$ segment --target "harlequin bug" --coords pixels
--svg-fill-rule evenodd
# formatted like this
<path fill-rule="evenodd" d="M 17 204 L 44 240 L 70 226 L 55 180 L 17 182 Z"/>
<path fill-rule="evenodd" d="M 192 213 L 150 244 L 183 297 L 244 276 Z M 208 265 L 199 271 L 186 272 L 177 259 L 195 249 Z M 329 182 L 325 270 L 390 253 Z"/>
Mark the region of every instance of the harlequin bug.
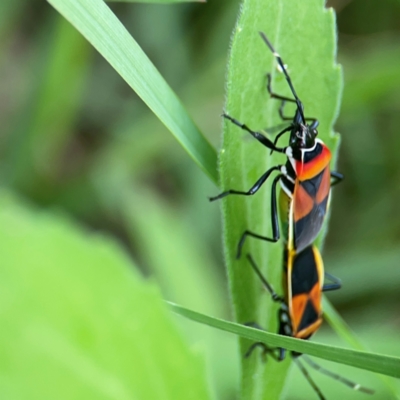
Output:
<path fill-rule="evenodd" d="M 249 196 L 256 193 L 274 171 L 280 172 L 273 180 L 271 198 L 271 216 L 273 236 L 268 237 L 246 230 L 239 241 L 237 256 L 239 256 L 247 235 L 270 242 L 277 242 L 280 238 L 280 234 L 276 196 L 276 187 L 279 181 L 282 190 L 281 205 L 284 204 L 281 216 L 287 219 L 288 228 L 284 232 L 292 232 L 292 237 L 286 238 L 290 243 L 290 247 L 299 253 L 313 242 L 320 231 L 327 212 L 331 185 L 344 178 L 341 174 L 330 170 L 331 153 L 327 146 L 317 136 L 318 119 L 312 118 L 305 118 L 304 113 L 304 107 L 296 93 L 288 73 L 281 58 L 263 32 L 259 32 L 262 38 L 272 52 L 284 74 L 293 95 L 294 99 L 275 94 L 271 88 L 271 77 L 268 73 L 267 88 L 271 97 L 282 101 L 279 113 L 283 120 L 292 120 L 289 126 L 280 131 L 273 142 L 261 133 L 252 130 L 244 124 L 226 114 L 222 115 L 227 119 L 244 130 L 248 132 L 262 144 L 273 151 L 284 153 L 287 157 L 287 162 L 281 165 L 277 165 L 267 170 L 248 191 L 228 190 L 215 197 L 211 197 L 210 202 L 232 194 Z M 293 119 L 283 116 L 283 109 L 285 102 L 292 102 L 296 104 L 296 111 Z M 281 136 L 290 131 L 289 145 L 285 147 L 276 147 L 277 142 Z M 331 184 L 331 178 L 335 179 Z"/>
<path fill-rule="evenodd" d="M 341 283 L 337 278 L 325 273 L 332 283 L 324 284 L 324 268 L 322 258 L 316 246 L 309 246 L 300 253 L 296 253 L 292 250 L 285 249 L 284 266 L 284 297 L 278 295 L 262 274 L 252 257 L 248 253 L 247 257 L 254 271 L 270 294 L 273 301 L 280 303 L 281 307 L 278 312 L 279 320 L 279 334 L 307 340 L 318 330 L 322 322 L 321 294 L 325 291 L 340 289 Z M 323 368 L 308 357 L 296 352 L 291 352 L 292 358 L 296 363 L 307 380 L 316 392 L 321 400 L 326 399 L 321 391 L 312 379 L 307 370 L 301 362 L 299 356 L 311 367 L 339 381 L 353 389 L 369 394 L 374 394 L 373 390 L 364 387 L 330 371 Z M 281 361 L 285 358 L 286 350 L 282 348 L 271 348 L 261 342 L 255 342 L 244 355 L 248 358 L 256 347 L 262 347 L 264 357 L 269 353 L 276 361 Z M 247 323 L 246 325 L 262 329 L 257 323 Z"/>

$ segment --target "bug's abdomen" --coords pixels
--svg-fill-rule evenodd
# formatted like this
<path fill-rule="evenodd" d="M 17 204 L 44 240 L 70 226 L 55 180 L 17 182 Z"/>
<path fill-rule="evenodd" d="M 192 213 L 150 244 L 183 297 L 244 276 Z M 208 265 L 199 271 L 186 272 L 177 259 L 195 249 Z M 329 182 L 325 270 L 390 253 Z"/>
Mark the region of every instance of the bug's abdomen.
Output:
<path fill-rule="evenodd" d="M 323 282 L 324 270 L 322 259 L 318 250 L 315 246 L 308 246 L 303 252 L 299 253 L 292 252 L 288 259 L 289 267 L 288 272 L 288 276 L 290 280 L 290 291 L 289 306 L 293 332 L 293 336 L 305 339 L 312 335 L 319 327 L 322 321 L 321 317 L 322 313 L 321 306 L 321 295 Z"/>
<path fill-rule="evenodd" d="M 330 169 L 328 164 L 322 171 L 312 178 L 305 180 L 296 180 L 293 197 L 293 219 L 294 247 L 298 253 L 313 243 L 321 229 L 326 215 L 329 201 L 330 189 Z"/>

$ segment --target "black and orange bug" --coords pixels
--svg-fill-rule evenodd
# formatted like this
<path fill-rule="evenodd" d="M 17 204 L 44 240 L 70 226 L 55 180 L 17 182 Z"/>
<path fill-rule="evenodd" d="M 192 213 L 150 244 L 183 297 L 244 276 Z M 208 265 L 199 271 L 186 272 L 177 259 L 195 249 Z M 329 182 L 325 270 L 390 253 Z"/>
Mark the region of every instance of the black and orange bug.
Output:
<path fill-rule="evenodd" d="M 277 165 L 267 170 L 248 191 L 228 190 L 215 197 L 211 197 L 210 202 L 232 194 L 248 196 L 256 193 L 274 171 L 280 172 L 272 182 L 271 205 L 272 238 L 246 230 L 239 241 L 237 256 L 239 256 L 247 235 L 270 242 L 277 242 L 280 238 L 276 192 L 276 187 L 279 181 L 281 188 L 281 204 L 284 204 L 284 210 L 281 216 L 290 218 L 286 222 L 289 226 L 285 230 L 290 236 L 286 238 L 290 243 L 290 247 L 299 253 L 314 241 L 321 229 L 328 207 L 331 185 L 344 178 L 341 174 L 330 170 L 331 152 L 322 140 L 318 139 L 317 127 L 319 123 L 316 118 L 305 118 L 304 113 L 304 106 L 298 97 L 282 60 L 264 33 L 260 32 L 262 38 L 272 52 L 285 76 L 287 82 L 293 95 L 294 99 L 276 94 L 271 90 L 271 77 L 268 73 L 267 88 L 271 97 L 282 101 L 279 113 L 283 121 L 292 119 L 283 115 L 283 107 L 286 102 L 292 102 L 296 104 L 296 111 L 290 125 L 277 134 L 274 143 L 261 133 L 252 130 L 244 124 L 226 114 L 222 116 L 249 133 L 262 144 L 273 151 L 285 154 L 287 158 L 287 163 L 281 165 Z M 290 131 L 289 145 L 285 147 L 277 147 L 276 145 L 280 137 Z M 331 178 L 335 179 L 331 184 Z"/>
<path fill-rule="evenodd" d="M 342 285 L 337 278 L 325 273 L 322 258 L 316 246 L 308 246 L 300 253 L 285 248 L 283 288 L 285 293 L 283 297 L 278 295 L 262 274 L 252 257 L 248 253 L 247 257 L 253 269 L 271 296 L 273 301 L 280 303 L 281 307 L 278 312 L 279 324 L 279 334 L 307 340 L 318 330 L 322 322 L 322 311 L 321 298 L 322 292 L 339 289 Z M 301 362 L 299 356 L 311 367 L 326 375 L 339 381 L 353 389 L 369 394 L 374 394 L 373 390 L 364 387 L 330 371 L 322 367 L 306 356 L 296 352 L 291 352 L 292 358 L 296 363 L 307 380 L 313 388 L 321 400 L 326 399 L 309 374 L 307 370 Z M 281 361 L 285 358 L 286 350 L 282 348 L 271 348 L 261 342 L 255 342 L 248 350 L 244 357 L 249 357 L 256 347 L 261 347 L 263 351 L 263 356 L 270 355 L 277 361 Z M 258 324 L 253 322 L 245 324 L 262 330 Z M 324 276 L 329 278 L 333 283 L 324 284 Z"/>

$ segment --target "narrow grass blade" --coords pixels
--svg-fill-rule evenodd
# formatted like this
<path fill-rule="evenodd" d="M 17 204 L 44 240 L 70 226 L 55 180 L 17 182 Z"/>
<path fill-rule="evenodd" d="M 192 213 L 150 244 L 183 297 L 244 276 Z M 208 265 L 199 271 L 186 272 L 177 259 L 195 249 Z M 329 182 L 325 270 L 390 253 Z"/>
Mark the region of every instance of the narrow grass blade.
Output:
<path fill-rule="evenodd" d="M 50 4 L 56 9 L 81 32 L 84 37 L 90 42 L 142 99 L 166 126 L 198 165 L 214 182 L 218 182 L 216 167 L 216 154 L 215 150 L 200 132 L 177 97 L 142 50 L 122 24 L 102 0 L 49 0 Z"/>
<path fill-rule="evenodd" d="M 168 303 L 173 311 L 194 321 L 202 323 L 221 330 L 229 332 L 254 341 L 259 341 L 274 347 L 282 347 L 292 351 L 308 354 L 315 357 L 344 364 L 365 370 L 380 373 L 389 376 L 400 378 L 400 358 L 390 356 L 371 353 L 363 351 L 347 349 L 293 338 L 263 331 L 235 323 L 218 319 L 193 311 L 172 303 Z"/>

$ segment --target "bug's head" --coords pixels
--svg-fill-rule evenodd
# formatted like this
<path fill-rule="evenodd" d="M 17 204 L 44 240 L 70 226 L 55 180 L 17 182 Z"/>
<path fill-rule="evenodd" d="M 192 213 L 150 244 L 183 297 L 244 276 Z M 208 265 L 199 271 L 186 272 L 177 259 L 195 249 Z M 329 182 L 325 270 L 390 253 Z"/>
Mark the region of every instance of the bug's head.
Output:
<path fill-rule="evenodd" d="M 293 124 L 293 128 L 291 132 L 290 142 L 290 146 L 294 149 L 308 149 L 314 147 L 316 138 L 318 134 L 317 128 L 318 124 L 318 120 L 313 120 L 311 124 L 307 124 L 303 118 L 303 113 L 298 109 L 295 115 Z"/>
<path fill-rule="evenodd" d="M 315 139 L 318 133 L 317 131 L 318 121 L 313 119 L 311 124 L 306 124 L 309 118 L 305 118 L 304 111 L 304 107 L 294 88 L 293 84 L 289 75 L 286 67 L 281 57 L 276 51 L 269 40 L 263 32 L 259 32 L 262 38 L 276 59 L 280 68 L 284 75 L 293 96 L 295 100 L 288 100 L 296 103 L 296 113 L 293 119 L 290 140 L 290 146 L 296 154 L 296 150 L 312 148 L 315 144 Z M 283 100 L 281 108 L 288 98 L 273 94 L 270 88 L 270 75 L 269 77 L 268 89 L 272 97 L 278 98 Z"/>

